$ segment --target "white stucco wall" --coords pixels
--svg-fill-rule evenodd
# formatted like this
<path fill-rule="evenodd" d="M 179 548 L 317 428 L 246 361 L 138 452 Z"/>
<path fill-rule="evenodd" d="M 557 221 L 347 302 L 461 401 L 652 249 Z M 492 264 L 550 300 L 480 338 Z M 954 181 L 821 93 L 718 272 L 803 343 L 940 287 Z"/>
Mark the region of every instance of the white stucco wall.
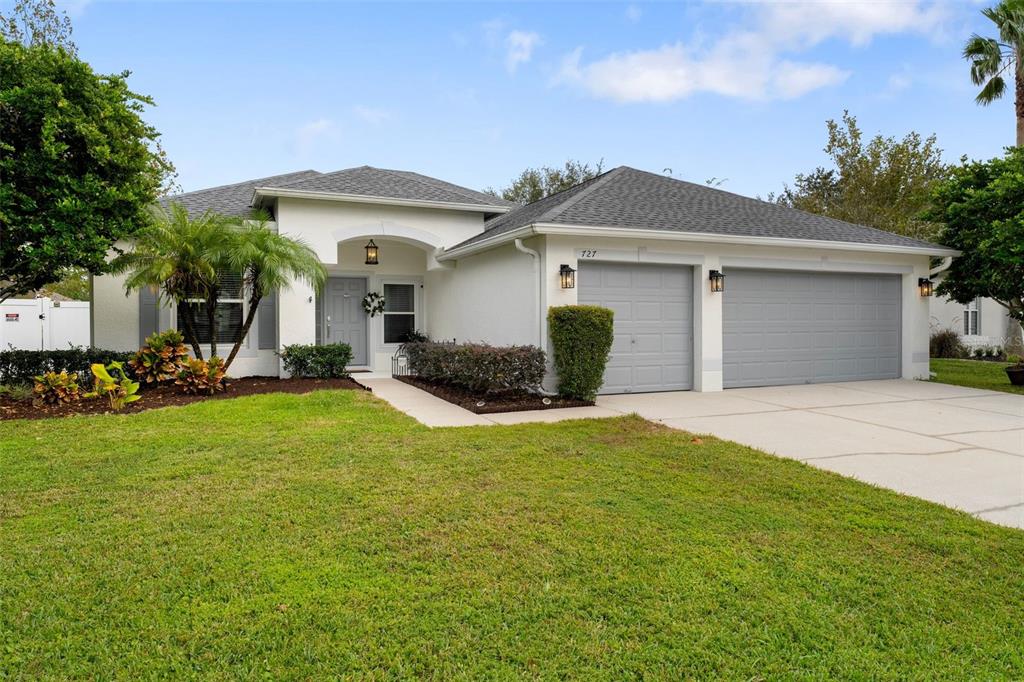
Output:
<path fill-rule="evenodd" d="M 511 243 L 457 261 L 450 270 L 432 270 L 427 273 L 426 289 L 430 314 L 426 331 L 433 339 L 455 339 L 460 342 L 473 341 L 501 345 L 539 345 L 538 295 L 540 270 L 533 257 L 517 250 Z M 539 250 L 542 239 L 526 240 L 526 247 Z"/>
<path fill-rule="evenodd" d="M 951 329 L 961 335 L 965 344 L 970 347 L 991 346 L 1003 346 L 1010 342 L 1011 337 L 1019 340 L 1021 336 L 1020 325 L 1008 317 L 1006 309 L 992 299 L 984 298 L 980 299 L 980 326 L 979 333 L 974 335 L 964 335 L 964 317 L 965 305 L 944 297 L 935 296 L 930 303 L 930 325 L 933 330 Z"/>
<path fill-rule="evenodd" d="M 928 299 L 920 297 L 917 287 L 918 278 L 927 276 L 930 263 L 927 256 L 791 247 L 751 246 L 663 240 L 549 235 L 544 238 L 544 283 L 543 304 L 545 311 L 549 306 L 577 304 L 577 289 L 561 289 L 557 270 L 564 262 L 577 270 L 586 250 L 591 260 L 690 265 L 694 267 L 695 288 L 694 335 L 694 389 L 700 391 L 721 391 L 723 382 L 722 317 L 722 296 L 709 292 L 708 271 L 716 268 L 726 274 L 727 285 L 729 268 L 756 268 L 861 272 L 899 274 L 902 278 L 903 304 L 902 309 L 901 364 L 903 377 L 909 379 L 926 379 L 929 371 L 928 345 L 929 329 Z"/>

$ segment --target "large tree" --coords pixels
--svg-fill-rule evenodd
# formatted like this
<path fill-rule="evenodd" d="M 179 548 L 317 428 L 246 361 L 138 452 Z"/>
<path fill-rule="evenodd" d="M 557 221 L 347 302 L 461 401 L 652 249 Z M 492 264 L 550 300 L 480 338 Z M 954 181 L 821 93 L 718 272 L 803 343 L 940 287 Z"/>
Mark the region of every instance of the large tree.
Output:
<path fill-rule="evenodd" d="M 1007 89 L 1007 78 L 1012 79 L 1015 98 L 1016 132 L 1016 146 L 1024 145 L 1024 65 L 1021 58 L 1024 51 L 1024 0 L 1005 0 L 994 7 L 982 9 L 982 14 L 994 23 L 998 33 L 998 38 L 973 34 L 964 46 L 963 57 L 970 62 L 970 74 L 973 84 L 983 86 L 975 99 L 978 104 L 987 105 L 1003 97 Z"/>
<path fill-rule="evenodd" d="M 0 13 L 0 37 L 8 41 L 20 43 L 28 46 L 43 45 L 62 48 L 72 56 L 76 55 L 77 49 L 72 40 L 72 24 L 66 12 L 59 11 L 54 0 L 17 0 L 7 14 Z"/>
<path fill-rule="evenodd" d="M 594 166 L 574 160 L 568 160 L 562 168 L 546 166 L 526 169 L 506 187 L 499 191 L 492 188 L 485 190 L 489 194 L 502 197 L 506 200 L 525 205 L 559 192 L 593 178 L 603 172 L 603 160 L 597 162 Z"/>
<path fill-rule="evenodd" d="M 961 251 L 962 255 L 954 259 L 937 289 L 938 293 L 965 304 L 979 297 L 991 298 L 1006 308 L 1011 319 L 1024 323 L 1024 148 L 1014 147 L 1008 149 L 1005 156 L 987 161 L 964 162 L 953 169 L 951 178 L 937 186 L 934 193 L 934 204 L 928 218 L 942 224 L 940 239 L 946 245 Z"/>
<path fill-rule="evenodd" d="M 119 240 L 129 236 L 147 221 L 148 210 L 173 170 L 156 144 L 158 133 L 142 120 L 141 113 L 153 101 L 128 89 L 127 74 L 100 75 L 62 48 L 45 41 L 28 45 L 2 38 L 0 42 L 0 258 L 0 301 L 36 290 L 63 277 L 71 268 L 81 268 L 96 275 L 105 271 L 109 249 Z"/>
<path fill-rule="evenodd" d="M 916 132 L 909 133 L 901 139 L 879 135 L 866 140 L 854 116 L 845 111 L 841 121 L 827 120 L 828 141 L 824 149 L 831 159 L 833 167 L 819 167 L 809 173 L 796 175 L 793 186 L 786 186 L 780 195 L 769 195 L 769 200 L 803 210 L 920 239 L 935 239 L 938 225 L 920 218 L 930 204 L 932 191 L 937 183 L 948 177 L 949 169 L 943 161 L 934 135 L 924 138 Z"/>

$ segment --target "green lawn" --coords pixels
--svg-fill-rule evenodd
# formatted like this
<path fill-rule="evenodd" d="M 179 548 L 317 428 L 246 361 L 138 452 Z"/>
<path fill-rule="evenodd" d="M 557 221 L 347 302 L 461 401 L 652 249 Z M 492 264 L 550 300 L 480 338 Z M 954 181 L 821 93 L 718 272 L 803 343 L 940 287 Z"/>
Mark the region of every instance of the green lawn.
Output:
<path fill-rule="evenodd" d="M 361 391 L 324 391 L 304 396 L 268 395 L 118 416 L 0 423 L 0 678 L 138 678 L 513 677 L 608 679 L 632 678 L 1021 678 L 1024 674 L 1024 533 L 716 439 L 698 439 L 633 418 L 508 427 L 427 430 Z"/>
<path fill-rule="evenodd" d="M 969 387 L 1015 393 L 1024 394 L 1024 387 L 1011 385 L 1004 369 L 1010 363 L 952 359 L 941 359 L 933 358 L 930 362 L 931 371 L 937 373 L 932 381 Z"/>

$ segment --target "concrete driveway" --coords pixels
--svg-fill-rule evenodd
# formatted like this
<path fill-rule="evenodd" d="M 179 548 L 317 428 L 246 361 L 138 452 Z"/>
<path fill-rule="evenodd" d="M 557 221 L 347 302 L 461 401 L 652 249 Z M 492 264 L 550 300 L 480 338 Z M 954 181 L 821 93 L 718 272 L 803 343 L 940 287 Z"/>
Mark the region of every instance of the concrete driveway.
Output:
<path fill-rule="evenodd" d="M 897 491 L 967 511 L 982 519 L 1024 529 L 1024 396 L 925 382 L 893 380 L 728 390 L 721 393 L 675 392 L 605 396 L 598 398 L 598 406 L 615 412 L 634 413 L 679 429 L 718 436 Z"/>

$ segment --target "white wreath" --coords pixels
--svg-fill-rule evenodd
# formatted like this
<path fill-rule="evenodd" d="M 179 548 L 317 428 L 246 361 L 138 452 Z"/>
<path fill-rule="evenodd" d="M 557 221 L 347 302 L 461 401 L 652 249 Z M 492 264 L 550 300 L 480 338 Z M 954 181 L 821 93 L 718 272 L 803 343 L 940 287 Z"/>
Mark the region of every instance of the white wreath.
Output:
<path fill-rule="evenodd" d="M 376 292 L 369 292 L 362 300 L 362 306 L 364 311 L 368 313 L 371 318 L 382 312 L 385 307 L 385 300 L 383 296 Z"/>

